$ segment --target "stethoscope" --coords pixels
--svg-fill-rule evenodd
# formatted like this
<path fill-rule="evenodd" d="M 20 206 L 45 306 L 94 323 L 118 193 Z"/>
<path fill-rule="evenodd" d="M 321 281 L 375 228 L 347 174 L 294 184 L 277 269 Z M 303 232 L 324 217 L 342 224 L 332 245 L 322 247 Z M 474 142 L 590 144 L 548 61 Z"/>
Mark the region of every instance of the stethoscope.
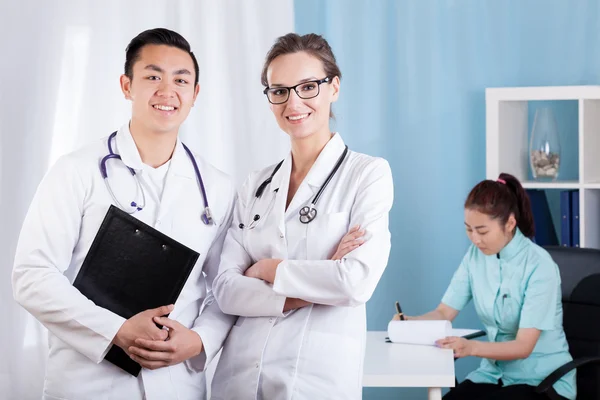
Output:
<path fill-rule="evenodd" d="M 344 151 L 338 159 L 333 169 L 309 205 L 303 206 L 299 211 L 299 219 L 302 224 L 307 224 L 313 221 L 316 217 L 318 213 L 317 210 L 316 205 L 321 195 L 343 162 L 348 152 L 348 147 L 346 144 Z M 280 168 L 284 161 L 283 159 L 282 161 L 278 163 L 269 177 L 258 187 L 254 197 L 254 200 L 250 209 L 252 209 L 257 199 L 261 197 L 265 189 L 271 182 L 274 176 Z M 255 214 L 247 229 L 253 229 L 261 218 L 260 214 Z M 246 227 L 244 223 L 240 223 L 238 228 L 243 229 Z M 274 190 L 277 192 L 278 188 Z"/>
<path fill-rule="evenodd" d="M 103 157 L 100 163 L 100 171 L 110 195 L 118 206 L 127 213 L 132 214 L 143 210 L 146 204 L 146 199 L 144 190 L 139 179 L 136 174 L 135 170 L 126 165 L 125 165 L 133 177 L 137 185 L 138 193 L 141 193 L 141 204 L 135 201 L 131 201 L 130 206 L 134 209 L 129 211 L 122 205 L 114 194 L 109 182 L 106 164 L 107 160 L 114 159 L 122 160 L 120 155 L 113 152 L 111 140 L 115 138 L 117 132 L 113 132 L 109 137 L 107 142 L 109 154 Z M 213 220 L 208 203 L 206 192 L 200 172 L 196 161 L 193 155 L 187 146 L 182 143 L 185 150 L 193 165 L 202 195 L 204 202 L 204 211 L 202 214 L 202 221 L 207 225 L 212 224 Z"/>

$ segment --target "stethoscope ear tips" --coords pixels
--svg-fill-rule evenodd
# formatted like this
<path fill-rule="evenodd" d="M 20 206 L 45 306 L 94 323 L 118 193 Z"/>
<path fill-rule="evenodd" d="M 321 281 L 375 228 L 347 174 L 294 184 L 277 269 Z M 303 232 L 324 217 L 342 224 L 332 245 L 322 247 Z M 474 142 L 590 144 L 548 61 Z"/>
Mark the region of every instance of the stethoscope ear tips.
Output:
<path fill-rule="evenodd" d="M 205 207 L 205 208 L 201 218 L 205 225 L 209 225 L 211 224 L 213 220 L 211 212 L 209 206 Z"/>
<path fill-rule="evenodd" d="M 134 201 L 133 201 L 130 203 L 131 207 L 137 208 L 135 209 L 138 211 L 144 210 L 143 209 L 143 207 L 138 206 L 136 202 Z"/>
<path fill-rule="evenodd" d="M 253 219 L 254 222 L 258 221 L 260 219 L 260 215 L 256 214 L 255 215 Z M 243 230 L 245 228 L 245 224 L 243 223 L 241 223 L 237 226 L 240 227 L 238 228 Z M 249 226 L 251 227 L 254 225 L 252 224 Z"/>

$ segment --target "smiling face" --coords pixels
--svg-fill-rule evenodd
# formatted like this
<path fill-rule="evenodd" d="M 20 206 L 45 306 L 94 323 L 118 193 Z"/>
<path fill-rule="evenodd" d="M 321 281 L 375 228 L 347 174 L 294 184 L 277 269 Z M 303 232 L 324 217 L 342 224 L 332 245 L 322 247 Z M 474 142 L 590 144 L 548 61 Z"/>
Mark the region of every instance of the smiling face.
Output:
<path fill-rule="evenodd" d="M 148 132 L 157 134 L 172 133 L 177 134 L 180 126 L 187 117 L 199 91 L 199 85 L 194 85 L 195 73 L 193 60 L 188 53 L 178 48 L 165 45 L 146 45 L 140 50 L 138 59 L 133 66 L 132 78 L 125 75 L 121 75 L 121 87 L 125 97 L 132 101 L 132 124 L 139 127 Z"/>
<path fill-rule="evenodd" d="M 340 83 L 339 77 L 331 77 L 330 82 L 320 83 L 319 88 L 319 94 L 315 97 L 308 99 L 301 99 L 294 90 L 290 90 L 289 98 L 284 104 L 270 104 L 271 109 L 281 129 L 287 133 L 292 140 L 300 140 L 315 135 L 330 135 L 329 123 L 331 104 L 338 100 Z M 294 86 L 304 82 L 323 79 L 327 76 L 322 61 L 306 52 L 302 51 L 294 53 L 286 54 L 276 57 L 270 64 L 267 70 L 267 77 L 269 88 L 286 87 Z M 295 89 L 302 93 L 302 90 L 311 90 L 315 88 L 299 86 Z"/>
<path fill-rule="evenodd" d="M 512 239 L 514 230 L 516 226 L 516 220 L 513 214 L 510 215 L 505 225 L 502 225 L 498 219 L 493 219 L 488 215 L 474 209 L 465 208 L 465 224 L 467 235 L 473 244 L 479 248 L 485 255 L 491 255 L 499 253 Z"/>

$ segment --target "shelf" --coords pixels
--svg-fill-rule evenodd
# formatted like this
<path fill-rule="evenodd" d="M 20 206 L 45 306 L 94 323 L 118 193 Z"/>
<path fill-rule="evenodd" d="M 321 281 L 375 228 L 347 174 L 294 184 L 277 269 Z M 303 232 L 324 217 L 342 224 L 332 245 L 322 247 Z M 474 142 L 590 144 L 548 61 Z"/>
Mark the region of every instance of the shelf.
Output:
<path fill-rule="evenodd" d="M 538 87 L 513 87 L 491 88 L 486 88 L 486 100 L 503 101 L 532 101 L 555 100 L 569 100 L 600 99 L 600 86 L 589 86 L 564 86 L 546 87 L 542 86 Z"/>
<path fill-rule="evenodd" d="M 592 183 L 581 183 L 577 181 L 570 181 L 548 182 L 526 181 L 521 183 L 525 189 L 549 189 L 547 190 L 556 189 L 568 190 L 571 189 L 600 189 L 600 182 Z"/>
<path fill-rule="evenodd" d="M 511 87 L 486 89 L 486 178 L 495 180 L 501 172 L 512 174 L 521 181 L 525 189 L 535 189 L 548 190 L 547 199 L 554 210 L 560 210 L 559 192 L 563 190 L 579 190 L 579 237 L 581 247 L 600 249 L 600 155 L 600 86 L 555 86 L 553 87 Z M 562 152 L 561 156 L 562 180 L 551 182 L 536 181 L 532 178 L 529 157 L 529 137 L 534 110 L 541 105 L 535 101 L 554 103 L 548 107 L 555 107 L 555 100 L 568 102 L 557 104 L 562 115 L 566 115 L 564 127 L 560 127 Z"/>
<path fill-rule="evenodd" d="M 526 181 L 522 183 L 523 187 L 527 189 L 579 189 L 583 188 L 583 185 L 577 181 L 540 182 L 534 181 Z M 600 188 L 600 184 L 597 184 L 599 188 Z"/>

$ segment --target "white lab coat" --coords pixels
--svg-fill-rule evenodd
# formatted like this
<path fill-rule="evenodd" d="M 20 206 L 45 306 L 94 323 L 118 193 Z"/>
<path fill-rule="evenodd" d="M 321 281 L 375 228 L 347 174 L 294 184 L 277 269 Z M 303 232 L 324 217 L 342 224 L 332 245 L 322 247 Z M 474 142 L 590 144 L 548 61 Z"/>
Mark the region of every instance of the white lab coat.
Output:
<path fill-rule="evenodd" d="M 260 199 L 253 204 L 257 188 L 273 171 L 274 165 L 250 176 L 240 191 L 233 222 L 225 241 L 219 273 L 213 284 L 214 296 L 224 312 L 240 316 L 228 336 L 212 383 L 211 398 L 215 400 L 239 400 L 260 399 L 269 400 L 360 399 L 362 392 L 362 374 L 366 333 L 365 303 L 371 296 L 387 264 L 390 250 L 390 233 L 388 227 L 388 215 L 393 202 L 393 182 L 389 164 L 383 159 L 351 151 L 317 202 L 318 216 L 309 224 L 299 223 L 299 209 L 310 202 L 332 170 L 344 148 L 343 139 L 336 133 L 325 147 L 298 189 L 286 212 L 285 207 L 291 169 L 291 154 L 287 157 Z M 339 261 L 329 261 L 341 239 L 356 223 L 366 230 L 366 243 Z M 260 280 L 243 276 L 244 271 L 255 262 L 267 258 L 283 258 L 272 286 Z M 300 298 L 316 304 L 286 313 L 282 312 L 286 297 Z M 252 229 L 248 229 L 257 213 L 260 217 Z M 240 223 L 246 224 L 244 229 L 238 228 Z"/>
<path fill-rule="evenodd" d="M 170 317 L 199 333 L 204 342 L 204 350 L 199 356 L 180 364 L 156 370 L 143 369 L 137 378 L 130 375 L 103 359 L 113 338 L 123 323 L 123 318 L 94 304 L 80 293 L 72 284 L 106 213 L 113 201 L 99 172 L 100 159 L 108 154 L 106 138 L 61 158 L 49 171 L 39 186 L 24 222 L 17 249 L 12 279 L 15 299 L 49 330 L 49 354 L 44 385 L 44 400 L 96 400 L 133 399 L 162 400 L 173 399 L 198 400 L 206 397 L 204 369 L 220 348 L 235 318 L 221 312 L 209 289 L 217 272 L 222 245 L 232 218 L 235 190 L 228 176 L 195 155 L 205 185 L 215 224 L 207 226 L 200 220 L 204 205 L 192 163 L 178 139 L 166 178 L 162 199 L 157 197 L 146 183 L 140 156 L 126 124 L 112 141 L 114 151 L 120 154 L 124 163 L 117 160 L 108 161 L 108 171 L 112 190 L 123 205 L 142 198 L 136 195 L 136 184 L 125 164 L 136 170 L 146 192 L 146 207 L 134 216 L 187 246 L 199 252 L 200 256 L 177 301 Z M 204 310 L 198 314 L 204 301 Z"/>

